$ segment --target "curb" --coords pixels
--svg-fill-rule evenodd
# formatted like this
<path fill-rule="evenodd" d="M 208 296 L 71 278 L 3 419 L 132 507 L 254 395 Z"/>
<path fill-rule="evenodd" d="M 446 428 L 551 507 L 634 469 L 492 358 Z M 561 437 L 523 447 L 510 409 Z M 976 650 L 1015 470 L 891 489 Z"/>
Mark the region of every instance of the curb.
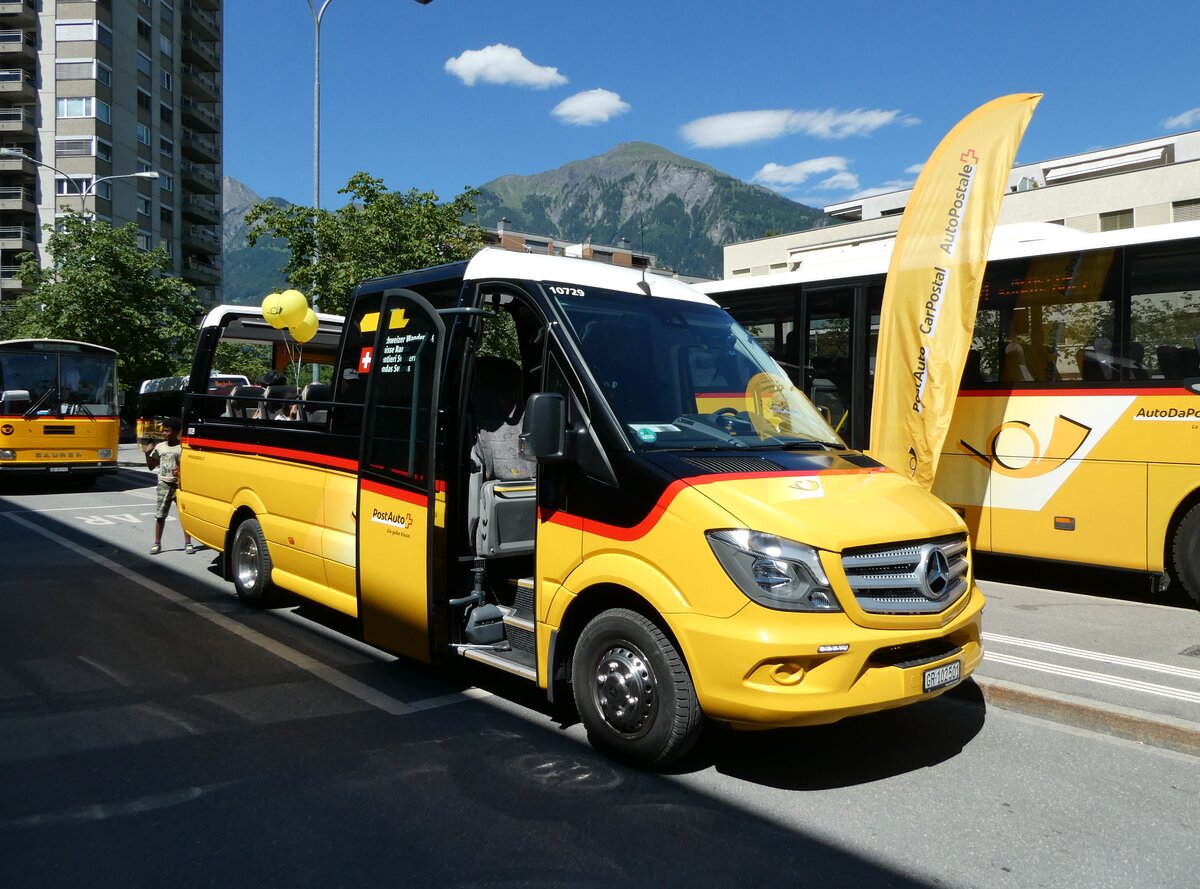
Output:
<path fill-rule="evenodd" d="M 1075 727 L 1108 734 L 1125 739 L 1190 755 L 1200 757 L 1200 724 L 1163 715 L 1157 715 L 1111 704 L 1102 703 L 1066 694 L 978 676 L 974 676 L 949 694 L 968 703 L 978 703 L 980 696 L 985 705 L 1046 719 Z"/>

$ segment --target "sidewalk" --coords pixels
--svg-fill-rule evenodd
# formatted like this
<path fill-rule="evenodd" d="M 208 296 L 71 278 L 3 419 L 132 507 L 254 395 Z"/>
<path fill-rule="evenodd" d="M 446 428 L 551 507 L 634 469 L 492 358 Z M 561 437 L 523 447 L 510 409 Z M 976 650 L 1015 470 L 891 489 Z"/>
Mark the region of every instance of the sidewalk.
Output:
<path fill-rule="evenodd" d="M 1147 593 L 1132 600 L 1107 597 L 1103 577 L 1095 592 L 1037 589 L 1017 583 L 981 579 L 978 584 L 989 598 L 984 617 L 984 661 L 973 677 L 987 704 L 1200 756 L 1200 612 L 1177 591 L 1162 605 Z M 971 694 L 969 684 L 960 694 Z"/>

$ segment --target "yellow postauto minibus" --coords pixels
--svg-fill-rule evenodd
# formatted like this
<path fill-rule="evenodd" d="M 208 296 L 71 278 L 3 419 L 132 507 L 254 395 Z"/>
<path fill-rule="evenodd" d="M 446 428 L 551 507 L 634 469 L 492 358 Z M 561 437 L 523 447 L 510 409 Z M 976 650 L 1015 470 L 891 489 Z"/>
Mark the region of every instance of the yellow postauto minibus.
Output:
<path fill-rule="evenodd" d="M 85 483 L 117 470 L 120 394 L 117 381 L 117 353 L 110 348 L 80 342 L 52 339 L 0 340 L 0 476 L 64 474 Z"/>
<path fill-rule="evenodd" d="M 932 495 L 848 447 L 751 336 L 712 301 L 682 282 L 589 261 L 485 249 L 469 261 L 363 282 L 345 319 L 322 317 L 316 336 L 301 348 L 265 323 L 258 309 L 226 306 L 213 310 L 203 324 L 189 387 L 179 501 L 186 531 L 223 554 L 225 572 L 247 604 L 268 604 L 283 588 L 355 618 L 364 641 L 427 663 L 461 656 L 524 678 L 557 700 L 572 696 L 593 745 L 621 759 L 652 766 L 686 753 L 706 718 L 737 727 L 803 726 L 926 700 L 963 681 L 979 663 L 982 596 L 973 581 L 966 529 L 958 515 Z M 215 399 L 205 391 L 214 353 L 221 342 L 270 344 L 262 354 L 278 368 L 294 352 L 285 385 Z"/>

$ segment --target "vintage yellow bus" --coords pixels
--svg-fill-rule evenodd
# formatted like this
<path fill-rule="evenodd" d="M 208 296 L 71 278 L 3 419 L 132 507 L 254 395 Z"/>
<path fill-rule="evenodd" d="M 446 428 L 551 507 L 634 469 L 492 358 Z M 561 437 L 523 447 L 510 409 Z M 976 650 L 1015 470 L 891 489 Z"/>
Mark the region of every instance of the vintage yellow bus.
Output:
<path fill-rule="evenodd" d="M 66 474 L 85 483 L 116 470 L 119 433 L 119 390 L 117 378 L 117 352 L 106 347 L 73 341 L 48 339 L 0 340 L 0 477 L 15 475 Z"/>
<path fill-rule="evenodd" d="M 219 343 L 261 341 L 277 356 L 287 341 L 252 308 L 221 307 L 204 320 L 191 379 L 179 500 L 184 525 L 193 537 L 224 553 L 225 572 L 247 604 L 271 603 L 281 587 L 355 618 L 366 642 L 425 662 L 461 656 L 534 682 L 557 701 L 571 695 L 593 744 L 619 758 L 648 765 L 670 761 L 690 748 L 705 717 L 739 727 L 802 726 L 925 700 L 961 682 L 979 664 L 982 597 L 973 581 L 965 524 L 949 507 L 919 487 L 847 447 L 751 336 L 707 297 L 681 282 L 593 262 L 488 249 L 466 262 L 364 282 L 344 322 L 324 318 L 302 357 L 333 367 L 332 380 L 214 399 L 204 388 Z"/>
<path fill-rule="evenodd" d="M 965 516 L 976 550 L 1132 570 L 1149 574 L 1156 589 L 1173 580 L 1200 603 L 1200 234 L 1200 221 L 1087 234 L 1053 224 L 1000 226 L 996 231 L 981 293 L 974 340 L 933 490 Z M 706 284 L 700 287 L 753 331 L 854 447 L 867 448 L 880 307 L 892 242 L 890 238 L 797 251 L 791 271 Z"/>

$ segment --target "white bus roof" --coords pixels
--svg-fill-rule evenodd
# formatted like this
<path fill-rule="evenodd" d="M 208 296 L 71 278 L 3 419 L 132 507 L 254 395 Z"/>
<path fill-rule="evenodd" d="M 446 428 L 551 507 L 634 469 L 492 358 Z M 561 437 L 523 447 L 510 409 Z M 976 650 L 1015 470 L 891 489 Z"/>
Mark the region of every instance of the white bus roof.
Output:
<path fill-rule="evenodd" d="M 643 274 L 642 270 L 590 260 L 538 254 L 529 254 L 498 248 L 484 248 L 469 261 L 464 276 L 465 280 L 472 281 L 495 279 L 533 280 L 544 283 L 573 285 L 580 287 L 596 287 L 635 294 L 643 294 L 642 283 L 647 284 L 653 297 L 709 303 L 710 299 L 694 287 L 677 280 L 651 274 Z"/>
<path fill-rule="evenodd" d="M 1137 244 L 1156 243 L 1200 237 L 1200 221 L 1138 227 L 1099 233 L 1089 233 L 1051 223 L 1021 223 L 997 226 L 989 249 L 989 261 L 1100 249 Z M 704 292 L 711 295 L 811 282 L 856 279 L 886 274 L 895 242 L 895 234 L 882 238 L 858 242 L 819 246 L 795 252 L 792 259 L 799 266 L 793 271 L 734 278 L 697 285 Z"/>

